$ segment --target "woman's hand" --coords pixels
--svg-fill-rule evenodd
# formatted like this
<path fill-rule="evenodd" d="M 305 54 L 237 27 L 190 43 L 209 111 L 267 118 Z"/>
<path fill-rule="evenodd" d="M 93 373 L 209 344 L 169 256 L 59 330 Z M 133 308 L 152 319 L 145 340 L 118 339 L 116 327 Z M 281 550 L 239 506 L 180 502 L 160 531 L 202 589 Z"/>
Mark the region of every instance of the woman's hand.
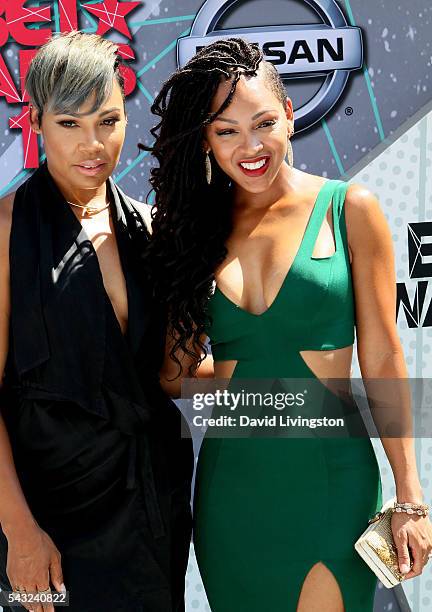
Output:
<path fill-rule="evenodd" d="M 408 514 L 404 512 L 393 512 L 391 521 L 391 525 L 393 536 L 397 550 L 400 571 L 404 574 L 404 580 L 421 574 L 425 565 L 428 561 L 428 556 L 432 549 L 432 525 L 428 516 L 422 516 L 414 514 Z M 411 562 L 413 562 L 412 568 L 410 569 Z"/>
<path fill-rule="evenodd" d="M 7 574 L 13 590 L 19 587 L 20 590 L 34 593 L 45 590 L 53 585 L 56 591 L 65 590 L 61 565 L 61 555 L 49 535 L 35 523 L 17 527 L 14 531 L 6 533 L 8 541 Z M 34 612 L 55 612 L 52 603 L 47 604 L 21 603 L 25 608 Z"/>

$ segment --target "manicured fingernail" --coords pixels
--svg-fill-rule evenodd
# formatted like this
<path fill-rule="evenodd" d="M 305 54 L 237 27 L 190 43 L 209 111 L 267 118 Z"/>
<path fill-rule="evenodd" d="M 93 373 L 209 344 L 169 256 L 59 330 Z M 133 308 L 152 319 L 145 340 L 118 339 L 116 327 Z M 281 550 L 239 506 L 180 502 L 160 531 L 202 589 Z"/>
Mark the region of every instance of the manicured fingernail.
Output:
<path fill-rule="evenodd" d="M 409 572 L 409 566 L 406 564 L 402 564 L 400 568 L 401 572 L 402 573 L 404 574 Z"/>
<path fill-rule="evenodd" d="M 62 584 L 61 582 L 60 589 L 62 592 L 66 592 L 66 588 L 63 582 Z"/>

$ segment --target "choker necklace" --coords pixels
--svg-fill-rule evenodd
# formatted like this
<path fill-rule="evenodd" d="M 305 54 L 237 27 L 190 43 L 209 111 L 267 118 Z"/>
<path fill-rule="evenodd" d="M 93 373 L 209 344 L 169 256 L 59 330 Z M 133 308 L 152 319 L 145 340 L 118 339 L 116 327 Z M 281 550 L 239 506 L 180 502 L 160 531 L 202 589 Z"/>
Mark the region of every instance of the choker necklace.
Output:
<path fill-rule="evenodd" d="M 98 213 L 109 208 L 110 204 L 110 203 L 107 204 L 103 207 L 99 208 L 91 206 L 78 204 L 67 201 L 70 205 L 77 207 L 83 210 L 84 212 L 84 216 L 86 215 L 90 216 Z"/>

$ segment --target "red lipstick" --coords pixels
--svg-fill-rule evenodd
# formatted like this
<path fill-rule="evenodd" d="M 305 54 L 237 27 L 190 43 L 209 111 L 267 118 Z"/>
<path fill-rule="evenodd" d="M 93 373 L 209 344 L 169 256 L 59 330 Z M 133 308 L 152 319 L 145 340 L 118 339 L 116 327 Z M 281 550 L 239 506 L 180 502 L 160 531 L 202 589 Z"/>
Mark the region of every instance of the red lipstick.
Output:
<path fill-rule="evenodd" d="M 238 164 L 242 172 L 247 176 L 254 177 L 258 177 L 263 175 L 267 170 L 269 166 L 270 160 L 270 156 L 264 155 L 252 159 L 248 159 L 240 160 Z M 256 166 L 255 168 L 250 167 L 250 164 Z M 247 164 L 249 167 L 245 167 L 243 164 Z"/>

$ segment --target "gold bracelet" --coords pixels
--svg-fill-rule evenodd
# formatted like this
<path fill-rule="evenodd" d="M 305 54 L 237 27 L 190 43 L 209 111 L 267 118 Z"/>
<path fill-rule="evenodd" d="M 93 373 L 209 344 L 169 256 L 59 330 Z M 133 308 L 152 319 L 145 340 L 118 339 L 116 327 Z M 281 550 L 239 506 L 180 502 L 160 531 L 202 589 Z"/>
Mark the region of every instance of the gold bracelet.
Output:
<path fill-rule="evenodd" d="M 409 514 L 415 514 L 420 515 L 427 516 L 430 507 L 426 504 L 416 504 L 408 502 L 394 502 L 393 510 L 397 512 L 405 512 Z"/>

